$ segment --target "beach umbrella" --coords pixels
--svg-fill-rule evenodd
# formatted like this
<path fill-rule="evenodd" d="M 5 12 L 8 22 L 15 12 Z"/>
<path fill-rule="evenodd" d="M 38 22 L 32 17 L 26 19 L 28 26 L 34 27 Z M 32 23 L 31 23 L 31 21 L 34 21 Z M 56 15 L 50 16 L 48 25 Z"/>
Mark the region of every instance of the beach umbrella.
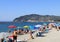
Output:
<path fill-rule="evenodd" d="M 10 31 L 14 31 L 14 29 L 18 28 L 14 25 L 10 25 L 8 26 L 9 30 Z"/>
<path fill-rule="evenodd" d="M 30 27 L 26 25 L 27 26 L 22 27 L 28 29 Z"/>
<path fill-rule="evenodd" d="M 37 28 L 38 28 L 42 26 L 43 25 L 38 25 L 40 24 L 34 26 Z"/>
<path fill-rule="evenodd" d="M 9 25 L 8 28 L 16 28 L 16 26 L 14 25 Z"/>
<path fill-rule="evenodd" d="M 42 25 L 38 24 L 39 25 L 35 25 L 34 29 L 38 29 L 42 27 Z"/>
<path fill-rule="evenodd" d="M 22 28 L 24 28 L 24 31 L 29 30 L 29 26 L 27 25 L 26 25 Z"/>
<path fill-rule="evenodd" d="M 34 26 L 30 25 L 29 28 L 29 30 L 34 30 Z"/>

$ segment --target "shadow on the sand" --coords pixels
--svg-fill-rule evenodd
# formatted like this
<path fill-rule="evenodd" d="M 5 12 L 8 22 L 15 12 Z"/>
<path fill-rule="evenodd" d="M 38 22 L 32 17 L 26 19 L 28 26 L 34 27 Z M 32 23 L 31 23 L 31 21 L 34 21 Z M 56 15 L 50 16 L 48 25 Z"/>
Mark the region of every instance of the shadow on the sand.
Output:
<path fill-rule="evenodd" d="M 45 35 L 36 35 L 36 37 L 45 37 Z"/>

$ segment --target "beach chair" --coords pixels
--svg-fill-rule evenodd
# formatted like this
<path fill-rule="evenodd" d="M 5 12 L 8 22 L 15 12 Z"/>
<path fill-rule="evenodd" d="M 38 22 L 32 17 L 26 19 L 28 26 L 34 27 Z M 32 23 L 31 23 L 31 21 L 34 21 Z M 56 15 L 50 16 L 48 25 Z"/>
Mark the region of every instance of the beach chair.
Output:
<path fill-rule="evenodd" d="M 35 35 L 38 37 L 42 36 L 42 32 L 39 32 Z"/>

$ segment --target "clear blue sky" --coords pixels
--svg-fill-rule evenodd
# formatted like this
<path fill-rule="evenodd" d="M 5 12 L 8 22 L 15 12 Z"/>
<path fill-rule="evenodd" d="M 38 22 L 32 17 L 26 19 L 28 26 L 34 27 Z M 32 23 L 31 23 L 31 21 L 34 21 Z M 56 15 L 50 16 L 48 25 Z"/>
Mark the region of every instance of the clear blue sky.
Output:
<path fill-rule="evenodd" d="M 60 0 L 0 0 L 0 21 L 11 21 L 17 17 L 25 15 L 29 14 L 27 15 L 34 13 L 41 15 L 55 15 L 60 16 Z"/>

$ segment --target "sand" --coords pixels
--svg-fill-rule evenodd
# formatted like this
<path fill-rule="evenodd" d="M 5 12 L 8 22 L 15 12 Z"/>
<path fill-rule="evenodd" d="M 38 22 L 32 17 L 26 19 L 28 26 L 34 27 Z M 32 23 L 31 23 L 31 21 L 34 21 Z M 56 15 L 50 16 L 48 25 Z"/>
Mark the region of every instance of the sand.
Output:
<path fill-rule="evenodd" d="M 45 35 L 45 37 L 36 37 L 35 34 L 33 34 L 34 35 L 34 39 L 29 39 L 29 34 L 25 34 L 25 35 L 18 35 L 18 40 L 27 40 L 27 42 L 60 42 L 60 31 L 57 31 L 58 30 L 52 29 L 52 30 L 50 30 L 48 33 L 44 34 Z M 29 40 L 28 39 L 29 39 Z"/>

